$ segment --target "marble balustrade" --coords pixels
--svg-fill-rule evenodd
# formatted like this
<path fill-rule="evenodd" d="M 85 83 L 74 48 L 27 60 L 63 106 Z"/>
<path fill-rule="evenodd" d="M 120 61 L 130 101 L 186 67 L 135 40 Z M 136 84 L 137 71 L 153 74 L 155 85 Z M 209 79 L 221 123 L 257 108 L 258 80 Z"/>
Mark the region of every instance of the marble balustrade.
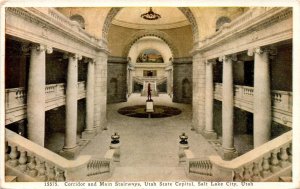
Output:
<path fill-rule="evenodd" d="M 99 175 L 106 178 L 112 175 L 114 168 L 114 157 L 116 153 L 115 149 L 109 149 L 104 157 L 92 156 L 87 155 L 81 156 L 74 160 L 68 160 L 57 154 L 44 148 L 41 146 L 5 128 L 6 139 L 5 144 L 5 158 L 6 174 L 12 173 L 18 177 L 18 181 L 29 182 L 56 181 L 56 182 L 85 180 L 88 176 Z"/>
<path fill-rule="evenodd" d="M 7 125 L 20 120 L 26 118 L 26 91 L 23 86 L 19 88 L 14 88 L 6 89 L 5 92 L 5 98 L 6 120 L 5 124 Z M 46 97 L 46 102 L 45 111 L 55 108 L 56 108 L 65 104 L 65 84 L 63 83 L 60 83 L 56 84 L 52 84 L 46 85 L 45 89 Z M 77 98 L 78 100 L 82 99 L 86 97 L 86 85 L 84 81 L 80 81 L 82 82 L 78 82 L 78 93 Z"/>
<path fill-rule="evenodd" d="M 292 126 L 292 105 L 293 93 L 288 91 L 272 90 L 271 93 L 272 100 L 273 120 L 274 121 L 290 127 Z M 250 112 L 253 112 L 253 106 L 254 88 L 252 87 L 247 86 L 235 85 L 234 88 L 234 102 L 235 106 Z M 215 83 L 214 86 L 214 98 L 217 100 L 222 101 L 222 83 Z"/>

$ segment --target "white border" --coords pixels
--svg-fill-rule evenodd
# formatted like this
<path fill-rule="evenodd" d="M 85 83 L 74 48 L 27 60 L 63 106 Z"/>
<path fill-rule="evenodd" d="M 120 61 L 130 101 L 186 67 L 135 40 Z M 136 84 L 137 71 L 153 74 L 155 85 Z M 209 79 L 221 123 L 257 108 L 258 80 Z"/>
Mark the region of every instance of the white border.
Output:
<path fill-rule="evenodd" d="M 245 6 L 260 6 L 273 7 L 277 6 L 288 7 L 286 6 L 293 7 L 293 87 L 293 183 L 254 183 L 254 187 L 228 187 L 225 182 L 223 188 L 270 188 L 274 189 L 293 188 L 300 188 L 300 151 L 299 147 L 300 143 L 300 103 L 299 99 L 300 95 L 300 57 L 299 59 L 300 47 L 299 39 L 300 31 L 300 0 L 101 0 L 23 0 L 0 0 L 1 11 L 0 18 L 0 82 L 0 134 L 1 138 L 0 147 L 1 154 L 0 159 L 1 160 L 0 164 L 1 168 L 0 175 L 0 188 L 43 188 L 45 183 L 6 183 L 5 186 L 3 182 L 4 178 L 4 128 L 5 127 L 4 120 L 4 93 L 4 73 L 5 75 L 4 62 L 5 22 L 5 16 L 4 11 L 5 7 L 142 7 L 156 6 L 165 7 L 194 7 L 198 6 L 205 7 L 209 7 L 222 6 L 226 7 Z M 175 187 L 173 183 L 173 187 L 160 187 L 163 188 L 221 188 L 208 185 L 208 187 Z M 59 187 L 44 187 L 47 188 L 81 188 L 83 187 L 64 187 L 64 183 L 59 183 Z M 156 187 L 133 187 L 136 188 L 158 188 Z M 85 187 L 84 188 L 105 188 L 107 187 Z M 111 187 L 114 188 L 134 188 L 132 187 Z M 141 184 L 144 186 L 142 181 Z"/>

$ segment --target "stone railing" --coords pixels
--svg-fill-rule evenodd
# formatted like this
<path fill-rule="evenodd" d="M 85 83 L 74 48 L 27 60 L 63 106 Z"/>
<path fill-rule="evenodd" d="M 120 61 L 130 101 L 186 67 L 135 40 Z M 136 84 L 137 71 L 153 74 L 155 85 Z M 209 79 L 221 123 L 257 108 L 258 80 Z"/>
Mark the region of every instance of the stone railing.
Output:
<path fill-rule="evenodd" d="M 292 92 L 275 90 L 271 91 L 272 104 L 273 116 L 273 120 L 280 123 L 288 126 L 292 126 L 292 106 L 293 102 L 292 99 L 293 97 Z M 235 85 L 234 88 L 234 100 L 235 106 L 250 112 L 253 112 L 254 87 Z M 222 83 L 215 83 L 214 88 L 214 98 L 218 100 L 222 101 Z"/>
<path fill-rule="evenodd" d="M 114 169 L 114 163 L 119 161 L 119 159 L 115 157 L 119 155 L 118 149 L 109 149 L 106 153 L 104 157 L 90 156 L 87 155 L 81 156 L 74 160 L 68 160 L 57 154 L 40 146 L 25 138 L 5 128 L 5 163 L 6 169 L 5 175 L 16 175 L 19 181 L 31 182 L 46 181 L 83 181 L 90 180 L 86 177 L 97 175 L 103 178 L 107 178 L 111 176 Z"/>
<path fill-rule="evenodd" d="M 5 92 L 5 99 L 6 119 L 6 123 L 4 124 L 9 124 L 25 118 L 26 116 L 26 97 L 27 97 L 25 89 L 22 87 L 18 88 L 14 88 L 6 89 Z M 45 90 L 45 111 L 61 106 L 65 104 L 65 84 L 63 83 L 59 83 L 57 84 L 52 84 L 46 85 Z M 82 82 L 78 82 L 78 100 L 86 97 L 86 94 L 85 83 L 83 80 Z"/>
<path fill-rule="evenodd" d="M 5 128 L 5 159 L 6 175 L 16 175 L 19 181 L 72 181 L 83 180 L 87 175 L 87 165 L 91 157 L 89 156 L 81 156 L 74 160 L 68 160 L 51 151 L 46 149 L 41 146 L 36 144 L 25 138 Z"/>
<path fill-rule="evenodd" d="M 225 181 L 257 181 L 255 182 L 264 181 L 278 181 L 279 177 L 283 175 L 291 175 L 292 163 L 292 131 L 290 131 L 248 152 L 243 155 L 236 158 L 230 161 L 226 161 L 222 160 L 220 156 L 210 156 L 209 159 L 213 166 L 212 175 L 217 178 L 221 178 Z"/>
<path fill-rule="evenodd" d="M 239 182 L 248 181 L 260 182 L 263 181 L 278 181 L 280 176 L 291 176 L 292 162 L 292 130 L 278 137 L 230 161 L 226 161 L 222 160 L 220 156 L 210 156 L 207 158 L 194 158 L 194 157 L 186 159 L 186 173 L 188 177 L 194 180 L 199 180 L 200 177 L 202 180 L 215 181 L 241 181 Z"/>

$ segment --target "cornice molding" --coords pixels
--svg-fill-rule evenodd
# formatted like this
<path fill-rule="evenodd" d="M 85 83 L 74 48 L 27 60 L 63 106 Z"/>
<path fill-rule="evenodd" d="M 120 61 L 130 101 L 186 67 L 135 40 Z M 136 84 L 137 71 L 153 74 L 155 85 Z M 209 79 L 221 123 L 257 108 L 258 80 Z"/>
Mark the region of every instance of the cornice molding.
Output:
<path fill-rule="evenodd" d="M 252 41 L 258 40 L 259 36 L 258 31 L 271 26 L 284 20 L 292 17 L 292 8 L 286 7 L 280 8 L 274 7 L 276 8 L 253 8 L 251 9 L 243 15 L 236 19 L 232 22 L 223 25 L 219 31 L 195 44 L 192 54 L 205 52 L 215 48 L 217 46 L 223 45 L 230 41 L 243 37 L 243 36 L 252 35 Z"/>
<path fill-rule="evenodd" d="M 5 13 L 20 17 L 33 24 L 43 29 L 43 33 L 41 37 L 49 41 L 48 36 L 51 32 L 56 33 L 77 43 L 95 51 L 95 53 L 100 51 L 104 52 L 108 54 L 107 45 L 103 40 L 94 38 L 82 29 L 76 24 L 60 13 L 56 10 L 52 8 L 37 8 L 23 7 L 25 8 L 17 7 L 7 7 Z M 75 53 L 74 51 L 69 53 Z M 50 40 L 55 40 L 54 38 Z"/>
<path fill-rule="evenodd" d="M 172 63 L 175 64 L 192 64 L 193 62 L 193 58 L 191 57 L 183 57 L 179 58 L 174 58 Z"/>
<path fill-rule="evenodd" d="M 119 64 L 122 63 L 122 64 L 127 63 L 128 63 L 128 62 L 127 58 L 122 57 L 110 56 L 108 58 L 108 63 L 114 64 L 113 63 Z"/>
<path fill-rule="evenodd" d="M 162 24 L 138 24 L 122 21 L 114 19 L 112 22 L 112 24 L 123 27 L 127 28 L 136 29 L 144 29 L 148 30 L 149 29 L 153 30 L 162 29 L 170 29 L 184 27 L 190 25 L 189 21 L 187 20 L 180 21 L 178 22 Z"/>

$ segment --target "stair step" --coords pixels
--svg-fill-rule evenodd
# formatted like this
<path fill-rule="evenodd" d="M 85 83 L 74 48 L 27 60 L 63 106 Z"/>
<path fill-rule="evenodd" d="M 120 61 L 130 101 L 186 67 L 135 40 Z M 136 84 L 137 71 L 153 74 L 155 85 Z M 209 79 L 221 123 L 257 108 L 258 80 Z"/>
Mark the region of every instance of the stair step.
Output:
<path fill-rule="evenodd" d="M 7 175 L 9 176 L 5 176 L 5 182 L 17 182 L 17 176 L 13 176 Z"/>
<path fill-rule="evenodd" d="M 109 180 L 112 181 L 156 181 L 171 180 L 175 181 L 184 180 L 189 180 L 186 176 L 185 174 L 184 167 L 116 167 L 112 176 Z"/>

